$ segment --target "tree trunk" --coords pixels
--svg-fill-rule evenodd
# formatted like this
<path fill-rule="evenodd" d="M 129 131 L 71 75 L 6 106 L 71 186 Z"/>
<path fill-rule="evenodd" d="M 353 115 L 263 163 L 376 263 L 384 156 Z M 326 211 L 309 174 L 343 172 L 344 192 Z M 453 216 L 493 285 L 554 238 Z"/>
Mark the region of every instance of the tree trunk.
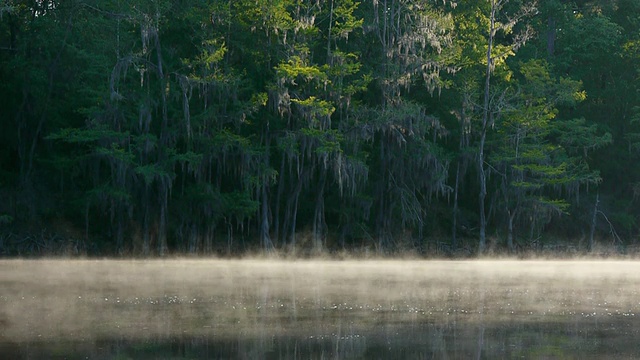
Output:
<path fill-rule="evenodd" d="M 284 178 L 285 164 L 285 154 L 282 154 L 282 158 L 281 162 L 280 171 L 278 175 L 278 188 L 276 202 L 274 218 L 274 238 L 276 242 L 275 246 L 279 245 L 276 243 L 280 241 L 280 208 L 282 196 L 284 189 L 285 182 Z"/>
<path fill-rule="evenodd" d="M 479 147 L 478 163 L 480 176 L 479 210 L 480 214 L 480 227 L 478 253 L 481 254 L 485 251 L 486 245 L 486 226 L 485 201 L 487 193 L 486 184 L 487 179 L 486 176 L 484 160 L 484 152 L 489 114 L 490 84 L 490 80 L 492 69 L 492 49 L 495 30 L 496 0 L 491 0 L 491 6 L 490 25 L 487 54 L 487 62 L 484 95 L 484 102 L 482 124 L 481 137 Z"/>
<path fill-rule="evenodd" d="M 321 170 L 321 175 L 316 202 L 313 226 L 314 248 L 315 251 L 320 252 L 323 248 L 325 236 L 325 230 L 324 207 L 324 191 L 326 182 L 327 172 L 326 168 L 323 167 Z"/>
<path fill-rule="evenodd" d="M 376 219 L 377 247 L 377 252 L 382 252 L 386 241 L 386 223 L 387 225 L 385 208 L 391 206 L 387 203 L 387 198 L 386 198 L 389 188 L 388 184 L 389 180 L 389 176 L 387 170 L 387 163 L 385 151 L 385 141 L 383 137 L 380 142 L 380 168 L 381 178 L 376 187 L 376 198 L 378 202 L 378 213 Z"/>
<path fill-rule="evenodd" d="M 590 230 L 590 234 L 588 246 L 588 250 L 590 253 L 593 249 L 595 244 L 594 237 L 597 220 L 598 209 L 599 203 L 599 191 L 596 196 L 596 199 L 593 212 L 591 226 Z"/>
<path fill-rule="evenodd" d="M 511 212 L 508 208 L 507 210 L 508 218 L 508 227 L 507 242 L 507 246 L 510 252 L 512 252 L 515 250 L 514 243 L 514 238 L 513 234 L 514 232 L 514 227 L 513 225 L 515 217 L 517 213 L 517 211 L 515 211 Z"/>
<path fill-rule="evenodd" d="M 207 228 L 203 242 L 204 249 L 204 253 L 208 254 L 212 253 L 213 249 L 213 243 L 215 231 L 215 227 L 216 226 L 211 223 L 207 224 Z"/>
<path fill-rule="evenodd" d="M 160 212 L 160 218 L 157 238 L 158 244 L 158 253 L 160 256 L 164 256 L 167 249 L 166 224 L 166 210 L 168 207 L 168 192 L 165 185 L 163 185 L 164 189 L 161 190 L 163 193 L 161 201 Z"/>
<path fill-rule="evenodd" d="M 294 198 L 294 203 L 293 203 L 291 220 L 290 231 L 291 236 L 290 238 L 290 242 L 292 249 L 295 249 L 296 245 L 296 232 L 297 218 L 298 204 L 300 191 L 298 190 L 295 195 Z"/>
<path fill-rule="evenodd" d="M 260 236 L 261 242 L 263 246 L 263 251 L 269 251 L 273 248 L 270 237 L 269 232 L 269 209 L 268 200 L 266 180 L 263 180 L 262 188 L 261 192 L 262 198 L 261 215 Z"/>
<path fill-rule="evenodd" d="M 283 237 L 287 238 L 288 236 L 289 240 L 288 243 L 291 249 L 294 250 L 296 246 L 296 237 L 297 215 L 298 206 L 299 200 L 299 196 L 301 192 L 304 179 L 307 176 L 306 171 L 303 171 L 304 162 L 303 161 L 300 167 L 300 172 L 297 178 L 296 186 L 293 192 L 289 198 L 287 202 L 287 216 L 284 223 L 283 230 Z"/>
<path fill-rule="evenodd" d="M 295 248 L 296 240 L 297 216 L 299 204 L 299 197 L 302 190 L 303 182 L 306 181 L 308 176 L 310 176 L 310 170 L 305 170 L 305 160 L 302 155 L 300 158 L 300 167 L 298 171 L 298 181 L 296 186 L 295 195 L 295 200 L 293 206 L 292 212 L 291 235 L 291 241 Z"/>
<path fill-rule="evenodd" d="M 149 210 L 149 206 L 147 202 L 147 197 L 145 193 L 145 203 L 144 210 L 143 227 L 142 232 L 143 236 L 142 253 L 145 257 L 149 255 L 150 251 L 150 241 Z M 146 189 L 145 192 L 146 194 Z"/>
<path fill-rule="evenodd" d="M 555 49 L 556 27 L 555 29 L 556 25 L 555 19 L 551 16 L 548 17 L 547 40 L 547 55 L 549 59 L 553 57 L 554 55 Z"/>
<path fill-rule="evenodd" d="M 192 222 L 190 228 L 189 234 L 188 249 L 188 253 L 191 254 L 195 254 L 197 251 L 197 239 L 198 235 L 197 232 L 198 232 L 196 224 Z"/>
<path fill-rule="evenodd" d="M 118 254 L 122 256 L 124 249 L 124 226 L 123 221 L 124 223 L 123 217 L 124 209 L 119 209 L 123 206 L 117 206 L 116 222 L 116 246 Z"/>
<path fill-rule="evenodd" d="M 260 234 L 260 238 L 264 251 L 270 251 L 273 247 L 270 236 L 269 210 L 269 202 L 267 188 L 268 182 L 269 180 L 263 176 L 261 187 L 261 215 Z M 265 137 L 266 146 L 264 163 L 265 169 L 269 169 L 270 165 L 270 141 L 268 125 L 267 125 Z"/>
<path fill-rule="evenodd" d="M 452 230 L 451 249 L 454 250 L 457 248 L 457 230 L 458 208 L 458 199 L 459 187 L 460 165 L 460 159 L 458 159 L 455 182 L 454 193 L 454 197 L 452 226 Z"/>
<path fill-rule="evenodd" d="M 85 206 L 85 233 L 84 240 L 87 245 L 89 242 L 89 216 L 90 206 L 90 202 L 91 201 L 87 200 Z"/>
<path fill-rule="evenodd" d="M 227 231 L 227 254 L 230 255 L 232 250 L 233 244 L 233 228 L 230 219 L 226 219 Z"/>
<path fill-rule="evenodd" d="M 331 34 L 332 28 L 334 7 L 334 3 L 333 0 L 331 0 L 330 8 L 329 21 L 329 25 L 327 34 L 327 62 L 330 63 L 331 59 Z"/>

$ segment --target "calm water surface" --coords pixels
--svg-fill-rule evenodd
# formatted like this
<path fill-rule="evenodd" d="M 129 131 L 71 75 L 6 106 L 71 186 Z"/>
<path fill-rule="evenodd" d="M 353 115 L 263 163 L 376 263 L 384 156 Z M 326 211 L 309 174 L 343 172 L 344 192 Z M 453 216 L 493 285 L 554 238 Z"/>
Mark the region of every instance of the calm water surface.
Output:
<path fill-rule="evenodd" d="M 0 358 L 119 359 L 195 358 L 226 359 L 543 359 L 640 359 L 640 262 L 624 261 L 317 261 L 282 262 L 247 260 L 87 261 L 0 260 Z"/>

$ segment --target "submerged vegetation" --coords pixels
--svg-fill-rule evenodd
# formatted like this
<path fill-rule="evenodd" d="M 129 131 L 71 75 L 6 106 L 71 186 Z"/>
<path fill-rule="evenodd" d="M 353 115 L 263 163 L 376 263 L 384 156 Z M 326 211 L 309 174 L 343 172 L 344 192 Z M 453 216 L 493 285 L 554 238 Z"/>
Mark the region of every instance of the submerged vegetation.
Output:
<path fill-rule="evenodd" d="M 628 252 L 637 245 L 640 171 L 634 164 L 638 157 L 640 106 L 640 6 L 636 0 L 597 1 L 521 0 L 449 1 L 417 0 L 236 0 L 232 1 L 104 0 L 36 1 L 0 0 L 0 122 L 0 255 L 71 254 L 103 255 L 234 254 L 251 251 L 298 253 L 354 252 L 436 254 L 472 254 L 494 251 L 583 252 L 604 246 Z"/>

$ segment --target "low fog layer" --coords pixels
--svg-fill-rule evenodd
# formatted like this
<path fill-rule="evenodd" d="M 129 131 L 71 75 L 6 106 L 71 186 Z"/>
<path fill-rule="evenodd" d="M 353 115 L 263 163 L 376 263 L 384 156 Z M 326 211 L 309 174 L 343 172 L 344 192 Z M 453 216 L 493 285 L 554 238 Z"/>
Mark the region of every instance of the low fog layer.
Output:
<path fill-rule="evenodd" d="M 313 337 L 347 329 L 352 333 L 365 332 L 385 324 L 396 323 L 400 324 L 466 322 L 470 324 L 522 321 L 550 321 L 571 319 L 588 322 L 590 318 L 633 319 L 639 315 L 640 263 L 620 261 L 325 261 L 208 260 L 120 261 L 0 260 L 0 307 L 1 341 L 19 342 L 36 340 L 53 341 L 72 339 L 88 340 L 113 334 L 128 338 L 185 335 L 233 338 L 240 336 L 259 337 L 265 334 Z"/>

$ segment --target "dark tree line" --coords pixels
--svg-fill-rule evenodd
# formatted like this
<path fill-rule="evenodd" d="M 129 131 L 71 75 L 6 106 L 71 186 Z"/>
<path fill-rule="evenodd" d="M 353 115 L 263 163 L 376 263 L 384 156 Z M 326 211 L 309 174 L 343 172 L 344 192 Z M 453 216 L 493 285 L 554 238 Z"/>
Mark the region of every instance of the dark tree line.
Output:
<path fill-rule="evenodd" d="M 448 1 L 422 0 L 245 0 L 223 1 L 114 0 L 0 1 L 0 122 L 0 253 L 7 255 L 55 252 L 100 254 L 235 253 L 250 250 L 307 251 L 366 250 L 383 252 L 412 251 L 427 253 L 484 252 L 491 248 L 512 251 L 560 246 L 590 250 L 599 243 L 624 248 L 637 244 L 640 172 L 634 164 L 640 154 L 640 3 L 634 0 L 601 1 L 521 0 Z"/>

